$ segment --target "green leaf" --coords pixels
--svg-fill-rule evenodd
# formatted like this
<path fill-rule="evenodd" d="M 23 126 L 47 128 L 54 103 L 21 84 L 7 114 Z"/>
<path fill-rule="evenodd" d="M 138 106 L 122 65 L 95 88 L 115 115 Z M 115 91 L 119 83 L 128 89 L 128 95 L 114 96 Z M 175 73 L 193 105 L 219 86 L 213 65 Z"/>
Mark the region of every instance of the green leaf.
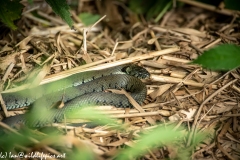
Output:
<path fill-rule="evenodd" d="M 146 18 L 149 19 L 153 17 L 154 16 L 158 15 L 165 7 L 169 2 L 169 0 L 157 0 L 159 1 L 153 0 L 130 0 L 129 3 L 129 8 L 133 11 L 138 14 L 142 14 L 146 15 Z"/>
<path fill-rule="evenodd" d="M 107 125 L 111 124 L 112 125 L 120 128 L 120 127 L 116 119 L 112 118 L 109 116 L 100 112 L 101 111 L 97 111 L 94 107 L 89 107 L 92 105 L 87 105 L 84 107 L 85 106 L 78 107 L 80 108 L 73 111 L 75 112 L 70 112 L 66 114 L 66 117 L 69 118 L 79 118 L 92 121 L 94 125 L 95 124 L 102 125 Z"/>
<path fill-rule="evenodd" d="M 224 0 L 224 1 L 226 8 L 240 11 L 240 1 L 238 0 Z"/>
<path fill-rule="evenodd" d="M 87 26 L 94 24 L 96 21 L 100 19 L 100 15 L 88 13 L 83 13 L 79 14 L 79 17 L 83 23 Z"/>
<path fill-rule="evenodd" d="M 168 144 L 172 143 L 173 141 L 178 139 L 180 136 L 180 140 L 184 138 L 184 134 L 179 130 L 177 131 L 173 131 L 174 127 L 175 126 L 158 126 L 158 127 L 153 129 L 152 131 L 147 134 L 140 136 L 138 141 L 130 148 L 127 148 L 123 150 L 118 154 L 116 159 L 119 160 L 131 159 L 135 159 L 135 158 L 145 154 L 148 150 Z"/>
<path fill-rule="evenodd" d="M 22 10 L 24 6 L 20 3 L 20 0 L 11 0 L 13 1 L 7 0 L 0 0 L 0 20 L 5 24 L 12 29 L 17 29 L 17 28 L 14 23 L 14 21 L 20 18 L 21 16 Z"/>
<path fill-rule="evenodd" d="M 208 69 L 217 70 L 230 70 L 238 67 L 239 65 L 240 67 L 240 47 L 236 45 L 228 44 L 223 44 L 204 52 L 204 53 L 191 63 L 199 64 L 203 67 Z"/>
<path fill-rule="evenodd" d="M 154 5 L 154 0 L 148 0 L 150 1 L 142 0 L 138 1 L 140 0 L 130 0 L 129 3 L 129 8 L 133 11 L 138 14 L 143 14 L 147 13 L 147 12 L 151 7 L 152 6 Z"/>
<path fill-rule="evenodd" d="M 161 0 L 159 1 L 154 1 L 156 2 L 152 5 L 154 6 L 151 6 L 150 10 L 147 11 L 147 16 L 146 14 L 147 19 L 153 18 L 152 17 L 157 15 L 164 10 L 164 9 L 167 5 L 173 3 L 170 1 L 169 3 L 169 0 Z"/>
<path fill-rule="evenodd" d="M 77 159 L 88 160 L 95 160 L 96 158 L 96 156 L 94 154 L 93 149 L 86 145 L 84 145 L 84 142 L 82 145 L 74 148 L 72 153 L 70 153 L 67 155 L 68 159 L 77 160 Z"/>
<path fill-rule="evenodd" d="M 66 1 L 67 0 L 46 0 L 46 1 L 52 8 L 54 12 L 58 15 L 72 28 L 73 26 L 73 22 L 71 18 L 71 13 L 70 15 L 69 9 L 70 9 Z"/>
<path fill-rule="evenodd" d="M 29 4 L 33 4 L 33 0 L 27 0 Z"/>

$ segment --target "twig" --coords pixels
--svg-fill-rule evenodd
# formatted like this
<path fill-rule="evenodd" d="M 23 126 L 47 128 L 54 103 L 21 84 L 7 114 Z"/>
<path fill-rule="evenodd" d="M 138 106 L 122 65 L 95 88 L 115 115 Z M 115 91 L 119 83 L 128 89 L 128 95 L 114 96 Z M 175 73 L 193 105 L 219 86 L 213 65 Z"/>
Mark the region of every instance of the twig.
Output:
<path fill-rule="evenodd" d="M 199 1 L 187 0 L 177 0 L 181 2 L 182 2 L 195 6 L 206 9 L 212 11 L 222 14 L 231 16 L 232 14 L 233 16 L 233 12 L 230 10 L 225 9 L 221 9 L 221 10 L 214 6 L 204 3 L 198 2 Z M 236 12 L 239 13 L 239 12 L 240 11 Z"/>
<path fill-rule="evenodd" d="M 52 23 L 42 19 L 34 16 L 29 13 L 25 14 L 24 15 L 24 16 L 34 21 L 45 24 L 46 25 L 51 26 L 52 24 Z"/>
<path fill-rule="evenodd" d="M 197 87 L 202 87 L 206 85 L 207 84 L 201 83 L 199 83 L 192 80 L 189 80 L 183 81 L 183 79 L 170 77 L 157 75 L 151 75 L 151 79 L 154 81 L 158 82 L 171 83 L 180 83 L 182 82 L 183 84 Z M 214 89 L 217 89 L 218 88 L 217 85 L 212 85 L 213 90 Z"/>
<path fill-rule="evenodd" d="M 205 50 L 210 48 L 210 47 L 214 46 L 220 42 L 221 42 L 221 40 L 223 39 L 219 38 L 210 43 L 206 46 L 204 48 Z"/>
<path fill-rule="evenodd" d="M 65 25 L 66 24 L 63 20 L 59 19 L 55 18 L 57 17 L 49 16 L 49 14 L 46 14 L 40 11 L 37 11 L 38 14 L 46 19 L 50 20 L 50 21 L 54 22 L 59 25 Z"/>
<path fill-rule="evenodd" d="M 0 92 L 0 101 L 1 107 L 4 112 L 5 117 L 8 117 L 9 115 L 4 101 Z"/>

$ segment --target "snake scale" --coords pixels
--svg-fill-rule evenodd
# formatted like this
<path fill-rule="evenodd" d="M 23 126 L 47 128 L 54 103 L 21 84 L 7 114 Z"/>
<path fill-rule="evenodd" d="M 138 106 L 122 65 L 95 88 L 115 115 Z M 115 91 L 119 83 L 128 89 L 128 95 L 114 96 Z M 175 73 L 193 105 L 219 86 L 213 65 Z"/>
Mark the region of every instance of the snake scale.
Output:
<path fill-rule="evenodd" d="M 113 105 L 117 107 L 132 107 L 125 95 L 117 94 L 109 92 L 103 92 L 108 89 L 120 89 L 122 88 L 129 92 L 136 101 L 141 104 L 145 98 L 147 90 L 145 84 L 140 79 L 148 78 L 149 74 L 147 70 L 134 64 L 127 64 L 102 70 L 96 70 L 78 73 L 57 81 L 52 82 L 32 88 L 23 90 L 16 92 L 10 92 L 2 93 L 3 99 L 8 110 L 19 108 L 26 106 L 31 106 L 30 113 L 36 115 L 35 119 L 28 120 L 24 114 L 10 117 L 4 119 L 3 122 L 11 126 L 21 123 L 34 127 L 38 127 L 43 126 L 49 123 L 61 122 L 65 113 L 72 112 L 82 106 L 91 105 Z M 57 109 L 49 109 L 49 107 L 59 101 L 64 101 L 64 107 Z M 42 109 L 47 111 L 40 115 Z"/>

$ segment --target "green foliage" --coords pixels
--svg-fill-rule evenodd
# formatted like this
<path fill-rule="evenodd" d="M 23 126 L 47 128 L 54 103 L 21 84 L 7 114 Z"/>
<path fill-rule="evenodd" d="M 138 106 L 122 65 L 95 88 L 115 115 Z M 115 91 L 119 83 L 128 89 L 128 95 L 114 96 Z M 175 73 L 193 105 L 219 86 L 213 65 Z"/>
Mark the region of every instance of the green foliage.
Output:
<path fill-rule="evenodd" d="M 205 68 L 215 70 L 230 70 L 236 68 L 240 66 L 240 47 L 236 45 L 228 44 L 223 44 L 206 51 L 200 56 L 195 60 L 192 63 L 198 64 Z"/>
<path fill-rule="evenodd" d="M 117 126 L 119 125 L 116 120 L 105 114 L 103 114 L 96 110 L 94 107 L 87 106 L 85 107 L 79 107 L 80 109 L 73 111 L 75 112 L 70 112 L 66 114 L 66 117 L 69 118 L 75 118 L 80 117 L 81 119 L 85 119 L 91 121 L 96 124 L 99 125 L 112 125 Z M 120 126 L 119 128 L 121 128 Z"/>
<path fill-rule="evenodd" d="M 131 159 L 135 159 L 147 153 L 149 148 L 149 150 L 159 147 L 168 146 L 172 146 L 176 151 L 179 150 L 177 154 L 178 156 L 174 158 L 181 159 L 189 159 L 191 152 L 206 136 L 206 135 L 198 133 L 197 138 L 199 139 L 193 145 L 188 148 L 183 148 L 184 144 L 184 141 L 187 135 L 184 128 L 182 127 L 178 128 L 178 130 L 175 130 L 173 125 L 165 126 L 166 125 L 162 126 L 158 126 L 150 131 L 146 134 L 142 134 L 136 141 L 137 142 L 130 147 L 124 149 L 118 154 L 116 159 L 119 160 Z"/>
<path fill-rule="evenodd" d="M 12 29 L 17 29 L 17 28 L 14 23 L 14 21 L 19 19 L 21 17 L 21 13 L 23 8 L 23 6 L 20 2 L 20 0 L 11 0 L 13 1 L 7 0 L 0 0 L 0 20 L 5 24 Z"/>
<path fill-rule="evenodd" d="M 172 4 L 172 0 L 131 0 L 129 2 L 129 8 L 134 12 L 138 14 L 142 14 L 146 16 L 147 19 L 153 18 L 153 17 L 157 16 L 157 17 L 154 22 L 158 22 L 159 20 L 164 14 L 171 6 Z M 224 0 L 225 5 L 227 9 L 240 10 L 240 1 L 238 0 Z M 197 1 L 218 7 L 223 0 L 210 0 L 212 1 L 206 0 L 197 0 Z M 181 3 L 177 3 L 179 7 L 181 4 Z"/>
<path fill-rule="evenodd" d="M 0 18 L 1 22 L 2 22 L 10 28 L 14 30 L 18 28 L 14 25 L 14 21 L 20 18 L 24 6 L 20 3 L 20 0 L 0 0 Z M 70 9 L 66 1 L 67 0 L 46 0 L 46 1 L 52 8 L 54 12 L 58 15 L 72 28 L 73 26 L 73 22 L 71 18 L 71 13 L 70 15 L 69 9 Z M 33 3 L 32 0 L 28 0 L 28 1 L 31 5 Z"/>
<path fill-rule="evenodd" d="M 166 0 L 157 0 L 159 1 L 151 0 L 130 0 L 129 3 L 129 8 L 133 11 L 138 14 L 143 14 L 145 15 L 147 19 L 149 19 L 155 16 L 157 16 L 155 20 L 155 22 L 159 21 L 159 20 L 170 7 L 171 7 L 172 1 Z M 0 0 L 0 20 L 5 24 L 12 29 L 18 28 L 14 25 L 14 21 L 20 18 L 22 12 L 23 6 L 20 2 L 20 0 Z M 73 26 L 73 22 L 71 18 L 71 15 L 69 11 L 69 6 L 66 1 L 67 0 L 46 0 L 46 1 L 52 8 L 54 12 L 58 15 L 72 28 Z M 101 17 L 98 16 L 100 15 L 93 15 L 89 13 L 83 13 L 79 15 L 79 16 L 84 24 L 87 26 L 92 24 Z M 225 4 L 228 9 L 240 10 L 240 1 L 238 0 L 224 0 Z M 205 0 L 198 0 L 198 1 L 216 6 L 220 5 L 218 4 L 223 0 L 215 0 L 211 1 Z M 30 4 L 35 3 L 31 0 L 27 0 Z"/>
<path fill-rule="evenodd" d="M 100 19 L 100 15 L 96 14 L 86 13 L 82 13 L 80 14 L 79 15 L 80 20 L 81 18 L 82 23 L 83 23 L 87 26 L 94 24 L 96 21 Z"/>
<path fill-rule="evenodd" d="M 27 137 L 29 132 L 25 132 L 24 136 L 19 135 L 14 133 L 8 133 L 10 134 L 6 135 L 7 134 L 1 135 L 0 142 L 1 146 L 0 148 L 0 152 L 6 151 L 10 151 L 14 146 L 14 144 L 21 144 L 22 146 L 26 146 L 32 143 L 30 141 Z"/>
<path fill-rule="evenodd" d="M 164 7 L 160 13 L 158 15 L 155 20 L 155 22 L 158 22 L 164 15 L 168 10 L 168 8 L 169 10 L 172 5 L 172 1 L 169 1 Z"/>
<path fill-rule="evenodd" d="M 90 148 L 85 146 L 85 147 L 83 146 L 82 148 L 78 148 L 73 151 L 74 152 L 68 155 L 70 156 L 67 156 L 68 159 L 73 160 L 79 160 L 77 159 L 82 160 L 80 159 L 85 160 L 96 160 L 96 158 L 93 153 L 94 152 L 91 152 Z"/>
<path fill-rule="evenodd" d="M 183 160 L 187 159 L 191 159 L 188 157 L 191 157 L 191 155 L 195 149 L 199 146 L 200 143 L 204 143 L 204 139 L 205 141 L 206 139 L 209 134 L 210 133 L 206 133 L 209 131 L 205 132 L 207 131 L 203 132 L 197 132 L 194 139 L 192 141 L 190 146 L 188 147 L 186 147 L 184 146 L 180 148 L 179 145 L 180 144 L 177 144 L 175 145 L 179 147 L 175 147 L 174 145 L 174 147 L 179 149 L 177 155 L 177 159 Z"/>
<path fill-rule="evenodd" d="M 133 159 L 137 158 L 138 156 L 143 155 L 147 152 L 147 149 L 151 149 L 165 145 L 166 145 L 166 143 L 170 144 L 177 137 L 181 136 L 181 132 L 179 131 L 174 131 L 173 133 L 173 126 L 168 127 L 162 126 L 160 127 L 154 128 L 152 131 L 147 134 L 141 136 L 138 140 L 131 148 L 127 148 L 122 151 L 122 153 L 121 151 L 117 157 L 118 160 Z"/>
<path fill-rule="evenodd" d="M 27 0 L 29 4 L 33 4 L 33 0 Z"/>
<path fill-rule="evenodd" d="M 130 0 L 129 2 L 129 6 L 131 10 L 138 14 L 142 14 L 146 15 L 147 20 L 148 19 L 153 18 L 151 17 L 158 15 L 163 9 L 164 11 L 165 6 L 169 3 L 169 0 L 157 0 L 159 1 L 153 0 Z"/>
<path fill-rule="evenodd" d="M 57 14 L 72 28 L 73 26 L 73 22 L 71 18 L 71 13 L 70 15 L 69 9 L 70 9 L 66 1 L 67 0 L 46 0 L 47 3 L 52 7 L 53 11 Z"/>
<path fill-rule="evenodd" d="M 131 147 L 127 147 L 121 150 L 115 155 L 115 159 L 120 160 L 131 159 L 135 159 L 142 156 L 148 152 L 148 150 L 152 150 L 155 148 L 167 146 L 167 147 L 174 148 L 177 157 L 170 157 L 177 159 L 189 159 L 192 152 L 195 148 L 197 146 L 206 138 L 206 134 L 202 133 L 197 133 L 195 141 L 190 147 L 185 148 L 185 140 L 188 135 L 185 128 L 181 127 L 175 130 L 173 125 L 168 125 L 164 124 L 166 125 L 157 126 L 153 129 L 149 130 L 145 130 L 144 133 L 140 133 L 140 136 L 135 140 L 136 142 Z M 47 144 L 51 145 L 51 147 L 60 151 L 60 153 L 67 153 L 66 156 L 67 159 L 96 159 L 94 151 L 88 146 L 83 145 L 72 146 L 74 147 L 70 150 L 62 145 L 59 146 L 59 144 L 64 144 L 66 139 L 64 137 L 63 132 L 53 128 L 46 128 L 42 130 L 45 134 L 31 130 L 25 127 L 23 127 L 19 132 L 21 134 L 9 133 L 1 136 L 0 143 L 0 152 L 12 152 L 14 147 L 16 152 L 23 152 L 22 147 L 32 147 L 41 150 L 41 144 L 45 144 L 45 142 L 51 142 Z M 68 143 L 72 143 L 75 139 L 69 139 Z M 96 117 L 95 121 L 102 121 L 96 119 L 99 117 Z M 36 143 L 37 139 L 40 143 Z M 21 146 L 20 148 L 17 146 Z"/>
<path fill-rule="evenodd" d="M 240 1 L 238 0 L 224 0 L 224 1 L 226 8 L 240 11 Z"/>

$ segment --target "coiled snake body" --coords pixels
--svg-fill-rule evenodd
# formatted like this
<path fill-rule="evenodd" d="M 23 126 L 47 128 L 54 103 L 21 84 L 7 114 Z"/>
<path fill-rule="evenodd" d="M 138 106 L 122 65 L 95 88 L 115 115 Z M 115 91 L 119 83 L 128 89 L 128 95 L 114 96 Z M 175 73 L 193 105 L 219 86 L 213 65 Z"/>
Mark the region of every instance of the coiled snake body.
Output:
<path fill-rule="evenodd" d="M 132 97 L 141 104 L 146 96 L 146 86 L 137 78 L 148 78 L 149 74 L 144 68 L 131 64 L 127 64 L 102 70 L 98 70 L 79 73 L 57 81 L 29 89 L 11 93 L 9 92 L 1 94 L 5 102 L 6 107 L 8 110 L 22 107 L 31 105 L 35 114 L 38 114 L 34 120 L 26 120 L 25 115 L 19 115 L 7 118 L 2 121 L 11 126 L 20 123 L 24 123 L 36 127 L 42 126 L 48 123 L 52 123 L 62 121 L 63 115 L 67 112 L 73 111 L 78 108 L 82 106 L 90 105 L 113 105 L 117 107 L 127 107 L 131 105 L 125 95 L 121 95 L 108 92 L 102 92 L 108 89 L 118 89 L 122 88 L 130 92 Z M 50 109 L 42 115 L 37 111 L 43 110 L 47 108 L 57 102 L 62 100 L 65 104 L 64 107 L 60 109 Z"/>

